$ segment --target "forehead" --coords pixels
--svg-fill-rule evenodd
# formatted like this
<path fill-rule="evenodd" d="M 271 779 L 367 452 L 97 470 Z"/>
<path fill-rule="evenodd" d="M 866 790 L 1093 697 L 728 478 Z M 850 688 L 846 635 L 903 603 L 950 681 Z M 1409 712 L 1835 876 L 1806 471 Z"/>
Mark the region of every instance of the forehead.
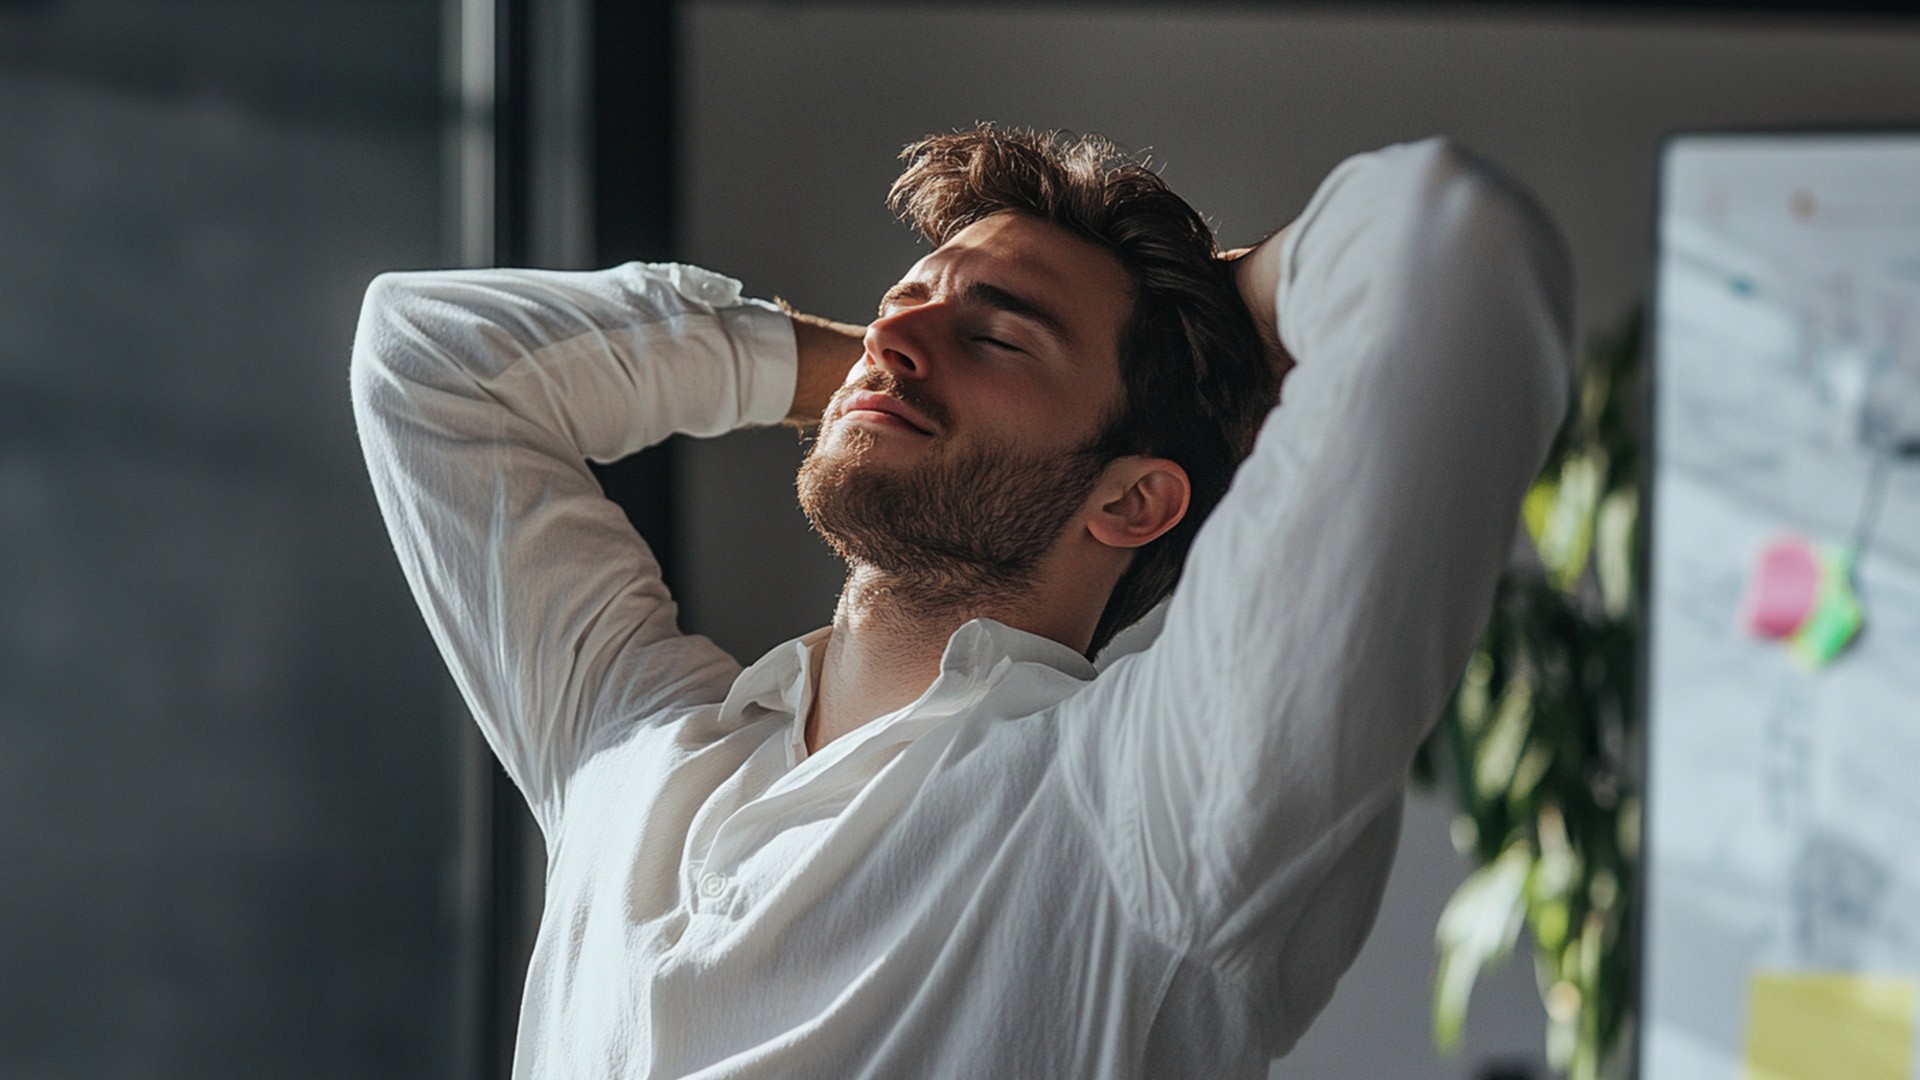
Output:
<path fill-rule="evenodd" d="M 967 226 L 913 266 L 905 280 L 926 282 L 945 292 L 957 292 L 969 284 L 984 283 L 1011 292 L 1052 312 L 1068 326 L 1077 344 L 1116 352 L 1120 330 L 1132 306 L 1132 281 L 1117 256 L 1106 248 L 1055 225 L 1027 215 L 1009 211 L 997 213 Z"/>

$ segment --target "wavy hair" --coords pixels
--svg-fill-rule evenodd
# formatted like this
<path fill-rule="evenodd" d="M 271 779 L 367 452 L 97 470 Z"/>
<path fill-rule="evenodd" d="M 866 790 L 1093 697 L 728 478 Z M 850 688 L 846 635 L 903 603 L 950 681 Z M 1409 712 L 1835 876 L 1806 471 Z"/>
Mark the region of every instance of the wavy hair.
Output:
<path fill-rule="evenodd" d="M 1104 461 L 1135 454 L 1169 458 L 1186 470 L 1192 487 L 1188 511 L 1175 527 L 1138 550 L 1109 597 L 1086 654 L 1095 657 L 1119 631 L 1135 623 L 1174 590 L 1197 530 L 1221 499 L 1279 393 L 1266 342 L 1237 291 L 1230 263 L 1224 261 L 1205 219 L 1169 188 L 1143 157 L 1127 154 L 1101 136 L 995 128 L 984 123 L 973 129 L 923 138 L 901 152 L 906 166 L 889 191 L 888 207 L 936 247 L 975 221 L 1006 210 L 1031 215 L 1097 244 L 1115 254 L 1132 282 L 1131 312 L 1121 330 L 1118 361 L 1124 396 L 1092 444 Z"/>

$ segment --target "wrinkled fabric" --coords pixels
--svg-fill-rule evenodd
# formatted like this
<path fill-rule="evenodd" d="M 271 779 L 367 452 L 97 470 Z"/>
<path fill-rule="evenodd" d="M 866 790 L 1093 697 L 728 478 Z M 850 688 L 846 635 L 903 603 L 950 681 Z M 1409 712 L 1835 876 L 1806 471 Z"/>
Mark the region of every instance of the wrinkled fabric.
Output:
<path fill-rule="evenodd" d="M 1322 1008 L 1373 924 L 1395 846 L 1406 770 L 1482 629 L 1524 490 L 1540 464 L 1570 392 L 1569 275 L 1561 242 L 1527 196 L 1450 143 L 1432 139 L 1349 158 L 1324 181 L 1284 243 L 1278 331 L 1299 364 L 1228 495 L 1201 531 L 1172 600 L 1094 666 L 1069 647 L 983 619 L 953 633 L 936 680 L 917 701 L 807 755 L 801 735 L 828 629 L 796 638 L 744 669 L 707 639 L 682 634 L 653 558 L 586 469 L 680 433 L 707 435 L 780 420 L 792 402 L 797 361 L 791 323 L 724 277 L 691 267 L 634 264 L 588 273 L 503 270 L 381 275 L 368 290 L 352 358 L 352 397 L 370 473 L 406 577 L 475 720 L 533 810 L 549 849 L 546 903 L 522 1008 L 515 1077 L 1261 1077 Z"/>

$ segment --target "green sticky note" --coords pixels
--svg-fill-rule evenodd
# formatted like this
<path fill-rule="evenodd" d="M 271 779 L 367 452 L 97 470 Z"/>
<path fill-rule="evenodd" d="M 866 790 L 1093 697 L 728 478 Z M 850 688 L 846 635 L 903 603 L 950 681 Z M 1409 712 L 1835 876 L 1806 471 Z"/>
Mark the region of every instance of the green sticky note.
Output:
<path fill-rule="evenodd" d="M 1794 656 L 1806 667 L 1816 670 L 1832 662 L 1856 637 L 1862 624 L 1862 609 L 1852 585 L 1852 551 L 1824 546 L 1818 552 L 1819 582 L 1815 606 L 1804 622 L 1791 636 L 1790 647 Z"/>

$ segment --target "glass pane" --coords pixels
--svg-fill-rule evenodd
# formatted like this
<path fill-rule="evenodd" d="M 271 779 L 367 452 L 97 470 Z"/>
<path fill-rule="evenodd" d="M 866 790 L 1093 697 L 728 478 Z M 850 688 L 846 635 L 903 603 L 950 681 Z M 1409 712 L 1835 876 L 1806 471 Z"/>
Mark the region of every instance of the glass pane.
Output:
<path fill-rule="evenodd" d="M 385 540 L 353 437 L 346 368 L 360 293 L 377 270 L 445 262 L 438 0 L 148 3 L 77 0 L 0 7 L 0 859 L 0 1076 L 470 1076 L 458 865 L 462 721 Z"/>

